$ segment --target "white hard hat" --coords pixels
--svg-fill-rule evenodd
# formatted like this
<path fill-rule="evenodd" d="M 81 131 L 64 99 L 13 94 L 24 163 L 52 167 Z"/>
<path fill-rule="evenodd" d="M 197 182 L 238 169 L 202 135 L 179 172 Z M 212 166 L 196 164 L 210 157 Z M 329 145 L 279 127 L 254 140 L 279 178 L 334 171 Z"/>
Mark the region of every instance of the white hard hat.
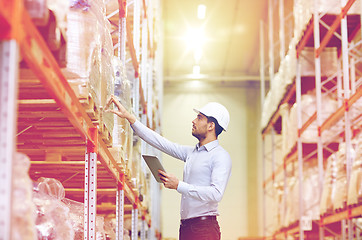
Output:
<path fill-rule="evenodd" d="M 209 117 L 214 117 L 217 121 L 220 126 L 226 131 L 230 120 L 230 118 L 228 110 L 222 105 L 216 102 L 211 102 L 207 104 L 199 110 L 198 109 L 194 109 L 195 112 L 197 113 L 201 113 L 206 116 Z"/>

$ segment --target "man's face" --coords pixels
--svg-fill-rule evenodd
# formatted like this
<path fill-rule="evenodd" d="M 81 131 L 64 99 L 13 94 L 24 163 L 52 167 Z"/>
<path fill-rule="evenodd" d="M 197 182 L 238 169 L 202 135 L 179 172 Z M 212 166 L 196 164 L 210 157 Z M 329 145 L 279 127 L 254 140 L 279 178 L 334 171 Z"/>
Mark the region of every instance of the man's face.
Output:
<path fill-rule="evenodd" d="M 192 121 L 193 126 L 192 129 L 192 135 L 198 139 L 199 140 L 206 137 L 207 130 L 208 124 L 208 120 L 206 116 L 200 113 L 199 113 L 196 118 Z"/>

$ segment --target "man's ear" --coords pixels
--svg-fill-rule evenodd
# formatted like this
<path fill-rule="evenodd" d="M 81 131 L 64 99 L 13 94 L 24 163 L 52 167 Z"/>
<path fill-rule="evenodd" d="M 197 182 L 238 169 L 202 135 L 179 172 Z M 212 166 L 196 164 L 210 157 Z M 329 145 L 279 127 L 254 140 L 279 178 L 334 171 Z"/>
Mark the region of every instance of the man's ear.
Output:
<path fill-rule="evenodd" d="M 208 129 L 210 130 L 214 130 L 215 128 L 215 123 L 211 121 L 210 120 Z"/>

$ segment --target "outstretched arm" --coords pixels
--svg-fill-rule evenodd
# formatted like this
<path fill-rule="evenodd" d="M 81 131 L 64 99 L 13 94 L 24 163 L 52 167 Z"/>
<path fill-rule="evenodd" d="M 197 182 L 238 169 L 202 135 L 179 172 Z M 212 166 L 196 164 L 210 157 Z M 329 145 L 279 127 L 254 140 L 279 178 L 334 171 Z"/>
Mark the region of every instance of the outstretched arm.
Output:
<path fill-rule="evenodd" d="M 126 110 L 122 104 L 118 101 L 116 97 L 112 95 L 109 99 L 105 107 L 105 112 L 110 112 L 115 114 L 120 117 L 128 120 L 132 128 L 137 135 L 152 146 L 174 157 L 185 161 L 187 154 L 190 150 L 190 147 L 186 147 L 170 141 L 160 135 L 154 131 L 145 126 L 138 121 L 137 121 L 135 116 Z M 111 104 L 115 104 L 117 109 L 110 109 Z"/>

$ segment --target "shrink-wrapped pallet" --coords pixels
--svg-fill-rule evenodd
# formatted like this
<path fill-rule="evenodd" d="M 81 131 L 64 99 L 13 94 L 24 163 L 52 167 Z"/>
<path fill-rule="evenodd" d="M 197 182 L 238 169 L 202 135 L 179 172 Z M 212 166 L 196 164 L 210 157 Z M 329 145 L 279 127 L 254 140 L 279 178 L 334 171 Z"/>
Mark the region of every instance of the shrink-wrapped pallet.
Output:
<path fill-rule="evenodd" d="M 293 191 L 296 183 L 296 178 L 293 176 L 287 178 L 287 182 L 288 182 L 286 191 L 286 206 L 285 215 L 284 219 L 283 226 L 287 227 L 288 226 L 296 221 L 294 211 L 296 207 L 296 206 L 292 205 L 294 204 L 294 198 L 296 197 Z"/>
<path fill-rule="evenodd" d="M 355 147 L 356 147 L 356 157 L 353 163 L 351 174 L 351 176 L 348 189 L 348 199 L 347 204 L 350 205 L 358 204 L 358 203 L 362 202 L 362 133 L 357 136 Z"/>
<path fill-rule="evenodd" d="M 337 153 L 336 154 L 336 182 L 334 186 L 335 188 L 335 193 L 333 199 L 333 206 L 334 210 L 338 210 L 343 209 L 346 207 L 347 199 L 347 188 L 348 190 L 347 181 L 347 152 L 346 145 L 347 144 L 343 143 L 339 145 L 339 149 Z M 355 152 L 351 145 L 349 155 L 350 159 L 351 157 L 352 163 L 355 158 Z"/>
<path fill-rule="evenodd" d="M 107 101 L 114 92 L 114 73 L 112 64 L 113 58 L 113 45 L 110 32 L 110 24 L 108 20 L 104 19 L 104 26 L 102 38 L 101 59 L 101 94 L 100 105 L 102 109 L 107 103 Z M 114 114 L 110 113 L 104 113 L 102 110 L 101 121 L 106 129 L 101 130 L 107 130 L 112 135 L 114 124 Z"/>
<path fill-rule="evenodd" d="M 132 112 L 131 105 L 131 82 L 128 80 L 125 67 L 117 57 L 114 57 L 112 61 L 113 69 L 115 80 L 114 94 L 120 102 L 128 111 Z M 129 152 L 132 148 L 133 132 L 127 120 L 119 117 L 118 116 L 114 116 L 115 127 L 113 132 L 114 146 L 121 147 L 123 152 L 123 156 L 124 160 L 128 160 L 130 156 Z"/>
<path fill-rule="evenodd" d="M 329 14 L 334 15 L 339 15 L 341 12 L 341 0 L 294 0 L 294 7 L 293 11 L 294 19 L 294 36 L 298 37 L 299 40 L 306 28 L 307 23 L 309 22 L 315 10 L 319 13 Z M 347 14 L 360 14 L 361 10 L 360 9 L 361 0 L 357 0 L 351 7 Z"/>
<path fill-rule="evenodd" d="M 330 76 L 334 74 L 338 71 L 338 63 L 337 48 L 329 47 L 324 49 L 324 50 L 320 55 L 321 67 L 320 72 L 321 70 L 321 76 Z M 301 51 L 300 55 L 301 75 L 302 76 L 314 76 L 316 75 L 315 70 L 315 49 L 311 47 L 306 47 Z M 302 85 L 303 87 L 303 82 Z"/>
<path fill-rule="evenodd" d="M 320 204 L 320 214 L 323 215 L 332 211 L 333 209 L 333 200 L 335 192 L 336 174 L 337 171 L 336 166 L 336 153 L 333 153 L 328 157 L 327 162 L 327 166 L 326 166 L 322 192 Z"/>
<path fill-rule="evenodd" d="M 300 196 L 299 191 L 300 186 L 298 177 L 296 177 L 291 193 L 293 197 L 293 202 L 288 207 L 292 208 L 290 219 L 292 221 L 299 220 L 300 215 L 299 212 L 299 199 L 302 199 L 303 203 L 303 216 L 309 217 L 310 219 L 314 220 L 319 218 L 319 197 L 320 191 L 319 193 L 318 178 L 318 169 L 316 166 L 316 159 L 312 159 L 305 163 L 303 176 L 303 180 L 302 186 L 303 196 Z"/>
<path fill-rule="evenodd" d="M 38 239 L 52 239 L 57 240 L 70 239 L 74 239 L 74 232 L 69 216 L 69 208 L 61 201 L 64 197 L 64 189 L 61 183 L 54 179 L 44 178 L 40 178 L 38 181 L 38 186 L 35 190 L 33 200 L 36 206 L 37 210 L 36 228 L 38 235 Z"/>
<path fill-rule="evenodd" d="M 132 154 L 131 159 L 129 159 L 127 164 L 129 171 L 130 169 L 131 182 L 134 188 L 138 189 L 139 185 L 140 166 L 141 156 L 141 140 L 138 136 L 134 136 L 134 141 L 132 151 L 131 150 Z"/>
<path fill-rule="evenodd" d="M 302 95 L 301 101 L 302 115 L 302 126 L 311 118 L 316 111 L 316 99 L 315 90 L 307 92 L 309 93 Z M 322 105 L 323 103 L 322 112 L 322 123 L 332 114 L 337 110 L 338 106 L 337 101 L 326 95 L 322 95 Z M 291 129 L 289 137 L 290 143 L 289 148 L 293 147 L 297 139 L 297 131 L 298 127 L 297 122 L 297 103 L 295 103 L 291 109 L 290 114 L 290 125 Z M 305 131 L 301 135 L 302 142 L 307 143 L 316 143 L 318 138 L 317 121 L 313 121 Z M 335 138 L 335 132 L 328 130 L 323 132 L 322 138 L 325 139 L 331 140 Z"/>
<path fill-rule="evenodd" d="M 105 8 L 102 0 L 82 1 L 71 1 L 69 12 L 67 16 L 68 25 L 67 32 L 67 71 L 74 76 L 67 79 L 74 88 L 85 88 L 78 91 L 84 93 L 80 97 L 88 99 L 89 95 L 95 103 L 94 108 L 98 109 L 101 113 L 100 119 L 93 120 L 100 120 L 100 131 L 106 134 L 107 132 L 112 133 L 114 120 L 113 115 L 109 113 L 105 113 L 101 111 L 110 95 L 113 94 L 114 78 L 112 66 L 113 48 L 110 32 L 110 23 L 105 17 Z"/>
<path fill-rule="evenodd" d="M 74 231 L 74 240 L 83 240 L 84 238 L 84 204 L 70 199 L 64 199 L 62 201 L 69 209 L 69 215 L 70 221 Z"/>
<path fill-rule="evenodd" d="M 12 225 L 12 240 L 32 240 L 36 239 L 35 225 L 36 213 L 36 209 L 32 199 L 32 182 L 30 178 L 28 173 L 30 166 L 30 159 L 25 155 L 21 153 L 16 153 L 13 162 L 13 183 L 12 200 L 13 198 L 12 207 L 12 213 L 11 217 Z"/>

